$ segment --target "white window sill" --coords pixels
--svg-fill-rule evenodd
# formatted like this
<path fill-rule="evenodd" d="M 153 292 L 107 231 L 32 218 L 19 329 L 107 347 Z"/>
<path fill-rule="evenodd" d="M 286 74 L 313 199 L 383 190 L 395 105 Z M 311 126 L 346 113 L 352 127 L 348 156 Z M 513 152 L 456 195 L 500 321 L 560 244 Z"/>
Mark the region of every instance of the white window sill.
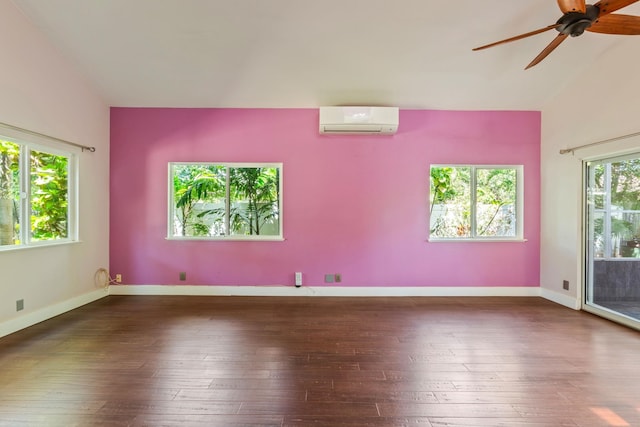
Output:
<path fill-rule="evenodd" d="M 0 246 L 0 252 L 6 252 L 26 250 L 35 249 L 47 248 L 59 246 L 73 245 L 74 244 L 83 243 L 79 240 L 66 240 L 64 241 L 42 242 L 36 243 L 32 243 L 28 245 L 4 245 Z"/>
<path fill-rule="evenodd" d="M 272 241 L 282 241 L 287 240 L 280 236 L 250 237 L 232 236 L 227 237 L 166 237 L 165 240 L 174 241 L 194 241 L 217 242 L 240 241 L 248 242 Z"/>
<path fill-rule="evenodd" d="M 427 243 L 441 243 L 462 242 L 469 243 L 467 242 L 478 243 L 492 243 L 496 242 L 505 243 L 523 243 L 528 241 L 528 239 L 520 238 L 435 238 L 433 239 L 427 239 Z"/>

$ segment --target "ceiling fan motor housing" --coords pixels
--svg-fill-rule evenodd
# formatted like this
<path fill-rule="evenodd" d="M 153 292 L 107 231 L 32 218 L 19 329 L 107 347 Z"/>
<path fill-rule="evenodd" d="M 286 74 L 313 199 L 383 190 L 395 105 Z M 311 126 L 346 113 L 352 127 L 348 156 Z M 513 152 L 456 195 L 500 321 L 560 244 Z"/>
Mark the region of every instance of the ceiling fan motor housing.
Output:
<path fill-rule="evenodd" d="M 558 27 L 556 28 L 560 33 L 574 37 L 581 35 L 587 29 L 596 21 L 599 15 L 599 8 L 593 5 L 586 5 L 586 13 L 578 12 L 567 12 L 557 21 Z"/>

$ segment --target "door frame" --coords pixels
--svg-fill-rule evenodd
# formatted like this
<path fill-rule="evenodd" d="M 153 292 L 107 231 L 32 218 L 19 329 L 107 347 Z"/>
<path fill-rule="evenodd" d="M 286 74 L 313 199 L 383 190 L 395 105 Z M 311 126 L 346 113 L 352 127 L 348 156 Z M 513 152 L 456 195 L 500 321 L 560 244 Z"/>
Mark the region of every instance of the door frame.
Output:
<path fill-rule="evenodd" d="M 620 153 L 596 156 L 591 158 L 586 158 L 582 159 L 581 222 L 580 232 L 581 238 L 581 261 L 580 265 L 581 275 L 581 286 L 577 296 L 580 303 L 580 309 L 590 313 L 640 331 L 640 320 L 635 320 L 629 317 L 597 305 L 588 302 L 589 288 L 593 286 L 590 273 L 593 268 L 593 260 L 590 253 L 590 237 L 588 197 L 587 193 L 589 182 L 589 164 L 593 162 L 611 160 L 622 157 L 631 156 L 636 156 L 640 159 L 640 151 L 636 150 L 622 155 Z"/>

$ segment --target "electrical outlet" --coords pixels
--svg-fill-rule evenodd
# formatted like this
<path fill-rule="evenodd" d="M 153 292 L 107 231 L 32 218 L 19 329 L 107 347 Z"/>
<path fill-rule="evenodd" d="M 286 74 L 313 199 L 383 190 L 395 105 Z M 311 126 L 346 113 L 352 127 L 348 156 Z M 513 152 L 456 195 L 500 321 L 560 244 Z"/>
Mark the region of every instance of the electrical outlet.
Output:
<path fill-rule="evenodd" d="M 22 299 L 20 299 L 16 301 L 16 311 L 20 311 L 24 309 L 24 300 Z"/>
<path fill-rule="evenodd" d="M 567 280 L 563 280 L 563 289 L 565 290 L 569 290 L 569 281 Z"/>
<path fill-rule="evenodd" d="M 334 279 L 335 279 L 333 274 L 325 274 L 324 278 L 324 282 L 327 283 L 334 283 Z"/>
<path fill-rule="evenodd" d="M 341 281 L 341 274 L 339 273 L 337 273 L 333 276 L 335 277 L 335 281 L 336 283 L 340 283 Z"/>
<path fill-rule="evenodd" d="M 179 280 L 181 281 L 185 281 L 186 279 L 186 272 L 180 272 L 179 275 Z"/>
<path fill-rule="evenodd" d="M 117 283 L 121 283 L 122 281 L 122 275 L 120 274 L 116 274 L 115 277 L 115 282 Z"/>

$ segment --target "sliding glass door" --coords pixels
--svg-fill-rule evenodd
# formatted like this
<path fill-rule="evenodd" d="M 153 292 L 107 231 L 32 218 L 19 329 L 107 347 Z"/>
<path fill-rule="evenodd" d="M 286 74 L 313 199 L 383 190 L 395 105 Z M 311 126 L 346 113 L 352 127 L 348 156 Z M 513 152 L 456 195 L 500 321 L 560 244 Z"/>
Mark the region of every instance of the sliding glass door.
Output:
<path fill-rule="evenodd" d="M 584 306 L 586 310 L 640 329 L 640 152 L 638 154 L 587 162 L 585 166 L 586 195 L 585 200 L 585 222 L 586 276 L 584 298 Z"/>

